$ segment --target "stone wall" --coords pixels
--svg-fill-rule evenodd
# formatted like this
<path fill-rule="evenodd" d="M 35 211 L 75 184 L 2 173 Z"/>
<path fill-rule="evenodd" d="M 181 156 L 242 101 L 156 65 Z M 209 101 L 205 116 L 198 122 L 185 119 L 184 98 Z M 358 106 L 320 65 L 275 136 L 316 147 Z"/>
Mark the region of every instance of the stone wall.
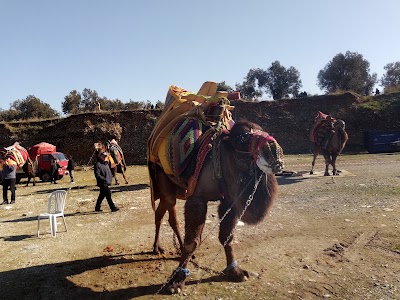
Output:
<path fill-rule="evenodd" d="M 257 102 L 236 101 L 232 103 L 235 107 L 232 113 L 235 120 L 245 118 L 260 125 L 268 132 L 275 137 L 282 146 L 285 153 L 291 154 L 300 153 L 309 153 L 309 131 L 318 110 L 346 121 L 346 128 L 350 138 L 344 152 L 350 152 L 364 151 L 363 142 L 363 131 L 368 130 L 400 130 L 400 105 L 395 105 L 390 109 L 377 112 L 363 107 L 360 97 L 351 93 L 347 93 L 339 95 L 319 96 L 307 98 Z M 79 114 L 60 119 L 31 122 L 20 122 L 0 123 L 0 147 L 8 146 L 17 141 L 26 148 L 43 141 L 56 145 L 59 151 L 72 155 L 79 164 L 84 165 L 93 163 L 92 157 L 94 150 L 93 143 L 99 140 L 116 138 L 123 150 L 128 164 L 146 164 L 147 140 L 161 110 L 138 110 L 136 111 L 127 111 Z M 400 92 L 390 97 L 400 100 Z"/>

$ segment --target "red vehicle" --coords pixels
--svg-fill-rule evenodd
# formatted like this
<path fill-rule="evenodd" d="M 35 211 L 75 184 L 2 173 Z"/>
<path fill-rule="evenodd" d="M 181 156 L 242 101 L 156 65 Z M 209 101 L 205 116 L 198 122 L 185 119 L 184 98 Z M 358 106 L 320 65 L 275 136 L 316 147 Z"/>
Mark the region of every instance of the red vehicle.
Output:
<path fill-rule="evenodd" d="M 51 160 L 58 159 L 61 167 L 58 170 L 59 179 L 61 179 L 64 175 L 68 175 L 68 171 L 66 170 L 68 165 L 68 160 L 64 154 L 56 151 L 56 146 L 44 142 L 42 142 L 36 145 L 35 145 L 28 149 L 28 152 L 30 157 L 34 163 L 36 176 L 37 176 L 43 181 L 51 181 Z M 17 173 L 17 182 L 25 175 L 21 169 Z"/>

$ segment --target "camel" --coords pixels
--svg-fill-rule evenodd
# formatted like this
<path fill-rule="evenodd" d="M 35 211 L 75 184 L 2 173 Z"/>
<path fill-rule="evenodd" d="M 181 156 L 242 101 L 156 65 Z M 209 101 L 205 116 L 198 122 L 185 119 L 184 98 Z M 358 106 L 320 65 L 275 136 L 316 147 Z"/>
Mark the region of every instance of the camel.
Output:
<path fill-rule="evenodd" d="M 9 158 L 16 162 L 18 168 L 22 168 L 24 172 L 28 179 L 26 186 L 28 186 L 32 178 L 33 187 L 36 185 L 35 177 L 36 175 L 33 161 L 30 158 L 27 151 L 24 147 L 20 146 L 18 142 L 15 142 L 12 146 L 3 148 L 0 150 L 0 155 L 3 160 Z"/>
<path fill-rule="evenodd" d="M 124 157 L 122 150 L 114 138 L 113 140 L 102 143 L 101 141 L 94 143 L 96 153 L 96 157 L 98 160 L 98 155 L 102 152 L 107 152 L 109 160 L 109 165 L 116 183 L 114 184 L 119 185 L 119 182 L 117 178 L 117 173 L 122 173 L 124 179 L 126 184 L 128 184 L 125 174 L 126 169 L 126 165 Z"/>
<path fill-rule="evenodd" d="M 270 136 L 258 125 L 245 120 L 240 120 L 234 124 L 230 130 L 225 130 L 219 135 L 215 135 L 207 145 L 204 160 L 200 171 L 195 181 L 196 185 L 192 193 L 187 194 L 189 184 L 183 176 L 177 177 L 168 174 L 164 171 L 165 167 L 159 162 L 148 161 L 148 165 L 151 184 L 152 199 L 159 200 L 159 204 L 155 210 L 155 220 L 156 230 L 153 253 L 161 253 L 165 251 L 159 244 L 160 227 L 164 214 L 169 211 L 169 223 L 178 239 L 181 251 L 180 261 L 178 267 L 173 273 L 165 287 L 170 293 L 179 293 L 183 290 L 186 278 L 191 274 L 187 266 L 192 256 L 201 243 L 201 235 L 205 225 L 208 201 L 220 201 L 218 212 L 220 220 L 219 239 L 225 251 L 227 268 L 222 273 L 233 281 L 245 281 L 249 276 L 248 272 L 238 266 L 235 257 L 233 245 L 233 233 L 236 224 L 240 220 L 247 224 L 256 224 L 262 221 L 270 210 L 276 196 L 278 185 L 274 173 L 280 172 L 283 167 L 283 151 L 274 138 Z M 185 205 L 185 237 L 182 241 L 177 215 L 176 204 L 177 198 L 186 200 Z M 198 165 L 202 151 L 200 147 L 199 153 L 194 159 L 194 164 Z"/>
<path fill-rule="evenodd" d="M 343 120 L 337 119 L 319 112 L 315 120 L 316 121 L 310 133 L 310 139 L 312 143 L 311 150 L 313 154 L 313 159 L 310 174 L 314 174 L 314 167 L 317 156 L 321 153 L 324 157 L 326 167 L 325 168 L 324 176 L 330 176 L 329 169 L 329 165 L 331 165 L 333 169 L 332 174 L 333 176 L 341 174 L 340 172 L 336 167 L 336 162 L 337 156 L 341 153 L 345 146 L 348 139 L 348 135 L 345 129 L 345 123 Z"/>

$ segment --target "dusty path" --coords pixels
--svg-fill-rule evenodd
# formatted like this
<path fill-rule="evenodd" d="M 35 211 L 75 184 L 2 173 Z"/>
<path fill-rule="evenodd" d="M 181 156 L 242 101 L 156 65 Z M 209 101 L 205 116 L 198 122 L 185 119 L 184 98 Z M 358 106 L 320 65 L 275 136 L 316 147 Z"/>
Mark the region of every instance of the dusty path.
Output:
<path fill-rule="evenodd" d="M 303 155 L 286 157 L 287 169 L 297 172 L 297 176 L 279 178 L 280 194 L 270 216 L 258 226 L 237 226 L 235 238 L 239 265 L 253 273 L 250 280 L 243 283 L 232 283 L 221 280 L 217 273 L 224 268 L 224 256 L 217 239 L 216 203 L 210 203 L 204 242 L 196 254 L 196 265 L 189 265 L 193 274 L 183 295 L 163 295 L 158 292 L 177 265 L 172 233 L 165 219 L 162 242 L 169 251 L 163 256 L 151 255 L 154 231 L 153 214 L 149 198 L 147 171 L 143 166 L 128 167 L 129 185 L 113 186 L 113 197 L 122 210 L 112 214 L 104 201 L 102 213 L 93 213 L 94 203 L 98 193 L 91 170 L 76 172 L 76 185 L 71 185 L 65 177 L 56 188 L 70 188 L 66 208 L 67 232 L 59 232 L 56 238 L 50 237 L 48 221 L 41 221 L 42 231 L 40 238 L 36 238 L 37 214 L 45 210 L 48 193 L 56 187 L 48 183 L 40 183 L 35 187 L 18 186 L 16 205 L 0 207 L 0 261 L 0 299 L 7 299 L 246 299 L 400 299 L 400 155 L 351 155 L 339 157 L 338 167 L 344 171 L 339 177 L 307 176 L 312 157 Z M 316 171 L 323 171 L 322 159 L 318 158 Z M 58 221 L 59 230 L 63 229 L 62 222 Z M 184 202 L 180 201 L 179 205 L 182 209 Z"/>

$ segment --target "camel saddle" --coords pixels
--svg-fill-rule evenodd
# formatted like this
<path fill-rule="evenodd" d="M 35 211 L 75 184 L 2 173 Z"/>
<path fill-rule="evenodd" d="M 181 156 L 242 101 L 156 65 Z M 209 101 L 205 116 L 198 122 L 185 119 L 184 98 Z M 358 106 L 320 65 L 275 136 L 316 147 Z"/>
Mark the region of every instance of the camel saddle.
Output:
<path fill-rule="evenodd" d="M 334 132 L 333 126 L 336 119 L 329 115 L 323 113 L 319 111 L 315 117 L 314 119 L 314 123 L 310 131 L 310 135 L 309 137 L 311 142 L 316 144 L 319 146 L 325 147 L 328 143 Z"/>
<path fill-rule="evenodd" d="M 24 147 L 20 146 L 18 142 L 15 142 L 12 146 L 6 147 L 3 148 L 3 152 L 5 152 L 5 158 L 9 158 L 13 160 L 17 165 L 18 169 L 24 165 L 28 158 L 28 152 Z"/>
<path fill-rule="evenodd" d="M 111 156 L 113 160 L 117 166 L 117 171 L 118 173 L 122 173 L 122 168 L 124 168 L 123 171 L 126 171 L 126 165 L 123 152 L 122 149 L 114 139 L 112 140 L 107 142 L 107 145 Z"/>
<path fill-rule="evenodd" d="M 153 130 L 148 141 L 147 158 L 148 162 L 161 165 L 165 173 L 181 184 L 186 190 L 185 198 L 194 191 L 196 179 L 192 176 L 198 176 L 200 170 L 207 154 L 211 149 L 211 145 L 213 136 L 224 129 L 231 129 L 234 123 L 230 112 L 233 108 L 227 98 L 227 92 L 217 92 L 217 86 L 215 82 L 205 82 L 202 86 L 198 93 L 190 92 L 177 86 L 171 85 L 166 98 L 164 109 Z M 155 200 L 152 187 L 152 200 Z"/>

